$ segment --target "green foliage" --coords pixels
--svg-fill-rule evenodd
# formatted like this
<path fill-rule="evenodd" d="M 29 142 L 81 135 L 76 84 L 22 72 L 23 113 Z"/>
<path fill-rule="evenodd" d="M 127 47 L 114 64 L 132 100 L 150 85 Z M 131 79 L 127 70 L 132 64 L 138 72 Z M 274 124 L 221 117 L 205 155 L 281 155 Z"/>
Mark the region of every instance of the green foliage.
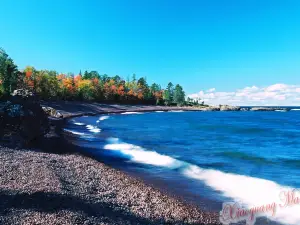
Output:
<path fill-rule="evenodd" d="M 165 103 L 165 105 L 171 105 L 173 103 L 174 91 L 174 87 L 172 83 L 170 82 L 169 82 L 166 89 L 163 94 L 163 99 Z"/>
<path fill-rule="evenodd" d="M 21 74 L 19 73 L 18 72 L 17 67 L 14 63 L 14 62 L 3 49 L 0 49 L 0 78 L 3 90 L 3 94 L 5 95 L 9 95 L 17 86 L 19 81 L 18 76 Z"/>
<path fill-rule="evenodd" d="M 4 90 L 3 85 L 0 85 L 0 100 L 4 95 Z"/>
<path fill-rule="evenodd" d="M 92 72 L 85 71 L 84 76 L 83 74 L 83 79 L 90 80 L 91 79 L 98 78 L 99 80 L 100 76 L 99 73 L 96 71 L 90 71 Z"/>
<path fill-rule="evenodd" d="M 81 100 L 85 100 L 90 101 L 94 99 L 94 95 L 92 87 L 89 85 L 84 85 L 83 87 L 78 90 L 78 95 Z"/>
<path fill-rule="evenodd" d="M 36 92 L 44 99 L 56 99 L 59 94 L 59 83 L 57 79 L 57 73 L 54 71 L 50 71 L 44 70 L 46 71 L 40 71 L 38 77 Z"/>
<path fill-rule="evenodd" d="M 174 104 L 181 105 L 185 104 L 185 94 L 180 84 L 175 87 L 170 81 L 165 90 L 161 90 L 161 86 L 155 83 L 149 86 L 145 77 L 137 78 L 135 74 L 130 78 L 125 81 L 118 74 L 110 78 L 107 74 L 101 75 L 96 71 L 85 71 L 82 76 L 81 69 L 79 75 L 75 76 L 71 73 L 65 74 L 59 74 L 55 71 L 49 70 L 37 70 L 33 67 L 27 66 L 23 72 L 18 71 L 17 67 L 14 62 L 3 49 L 0 49 L 0 97 L 8 95 L 17 88 L 26 88 L 38 94 L 41 98 L 46 100 L 51 99 L 76 100 L 115 102 L 130 104 L 141 104 L 174 105 Z M 189 104 L 193 101 L 189 99 L 187 103 Z"/>
<path fill-rule="evenodd" d="M 184 105 L 185 101 L 185 94 L 182 87 L 178 84 L 175 86 L 174 95 L 174 103 L 175 103 L 180 106 Z"/>
<path fill-rule="evenodd" d="M 186 105 L 193 106 L 204 106 L 204 101 L 200 101 L 202 100 L 199 98 L 195 98 L 195 99 L 188 97 L 187 96 L 187 100 Z"/>
<path fill-rule="evenodd" d="M 150 88 L 151 92 L 156 92 L 161 91 L 161 89 L 160 85 L 159 85 L 155 83 L 153 83 Z"/>

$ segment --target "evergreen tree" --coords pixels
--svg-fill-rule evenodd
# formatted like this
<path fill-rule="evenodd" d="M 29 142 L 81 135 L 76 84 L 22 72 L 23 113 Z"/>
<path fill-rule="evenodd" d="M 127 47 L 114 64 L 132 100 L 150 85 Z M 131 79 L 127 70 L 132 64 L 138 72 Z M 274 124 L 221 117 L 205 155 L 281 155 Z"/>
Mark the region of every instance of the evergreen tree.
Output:
<path fill-rule="evenodd" d="M 185 94 L 182 87 L 178 84 L 177 84 L 174 91 L 174 103 L 175 103 L 180 106 L 184 105 L 185 101 Z"/>
<path fill-rule="evenodd" d="M 171 105 L 173 101 L 174 91 L 174 87 L 172 83 L 170 82 L 169 82 L 167 87 L 163 94 L 163 100 L 165 101 L 165 105 Z"/>

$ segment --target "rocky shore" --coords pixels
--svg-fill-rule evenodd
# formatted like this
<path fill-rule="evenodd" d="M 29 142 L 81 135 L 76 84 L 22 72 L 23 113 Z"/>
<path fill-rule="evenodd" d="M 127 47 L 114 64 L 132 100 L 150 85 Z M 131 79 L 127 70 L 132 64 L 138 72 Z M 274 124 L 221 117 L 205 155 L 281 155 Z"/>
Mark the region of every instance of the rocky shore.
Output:
<path fill-rule="evenodd" d="M 75 102 L 61 101 L 59 102 L 43 102 L 42 105 L 47 108 L 46 110 L 50 112 L 56 117 L 67 118 L 85 115 L 91 115 L 111 113 L 137 112 L 165 111 L 227 111 L 289 111 L 289 108 L 281 107 L 244 107 L 224 105 L 214 106 L 206 106 L 192 107 L 184 106 L 186 107 L 168 106 L 160 106 L 138 105 L 129 105 L 109 104 L 91 103 Z M 51 112 L 51 108 L 56 110 Z"/>
<path fill-rule="evenodd" d="M 1 165 L 0 170 L 0 193 L 1 197 L 0 212 L 0 224 L 218 224 L 218 213 L 204 212 L 197 208 L 186 204 L 151 187 L 138 180 L 95 160 L 78 154 L 60 154 L 48 153 L 26 149 L 14 149 L 1 147 L 0 152 Z"/>
<path fill-rule="evenodd" d="M 0 116 L 1 127 L 0 156 L 1 163 L 0 170 L 0 193 L 1 197 L 0 212 L 0 224 L 147 224 L 219 224 L 218 213 L 205 212 L 197 207 L 188 204 L 155 188 L 145 184 L 141 181 L 82 154 L 75 146 L 63 139 L 61 135 L 61 129 L 66 119 L 75 116 L 114 112 L 166 110 L 165 108 L 145 106 L 129 106 L 90 104 L 81 103 L 77 104 L 64 102 L 51 107 L 47 104 L 42 107 L 34 98 L 31 93 L 20 90 L 3 106 L 3 112 Z M 177 107 L 167 109 L 177 110 Z M 46 122 L 48 116 L 50 123 Z"/>
<path fill-rule="evenodd" d="M 64 141 L 60 134 L 61 127 L 66 119 L 77 116 L 110 113 L 161 111 L 249 111 L 265 111 L 286 110 L 279 108 L 243 108 L 225 105 L 214 107 L 181 107 L 147 106 L 113 105 L 93 103 L 71 102 L 42 102 L 43 110 L 49 117 L 50 121 L 49 131 L 45 137 L 40 139 L 30 148 L 4 147 L 4 142 L 0 142 L 0 157 L 1 161 L 0 172 L 0 193 L 2 201 L 0 205 L 0 224 L 219 224 L 218 213 L 212 212 L 205 212 L 198 208 L 187 204 L 144 183 L 143 182 L 115 169 L 111 168 L 100 162 L 79 154 L 75 147 Z M 29 103 L 28 109 L 23 108 L 23 113 L 29 113 L 30 118 L 36 116 L 30 114 L 32 107 Z M 32 127 L 22 123 L 19 127 L 28 128 Z M 6 107 L 6 114 L 8 109 L 16 109 L 12 106 Z M 11 139 L 9 143 L 14 143 L 16 139 Z"/>

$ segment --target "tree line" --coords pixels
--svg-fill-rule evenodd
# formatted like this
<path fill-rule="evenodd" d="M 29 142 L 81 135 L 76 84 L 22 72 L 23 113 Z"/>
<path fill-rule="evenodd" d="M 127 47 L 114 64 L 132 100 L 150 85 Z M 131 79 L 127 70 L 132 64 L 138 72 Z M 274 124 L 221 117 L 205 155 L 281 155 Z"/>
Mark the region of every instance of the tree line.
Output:
<path fill-rule="evenodd" d="M 28 65 L 23 71 L 20 71 L 15 63 L 3 49 L 0 49 L 0 97 L 4 98 L 10 94 L 13 90 L 20 88 L 25 88 L 30 90 L 37 94 L 42 100 L 77 100 L 86 101 L 111 102 L 129 104 L 145 104 L 168 105 L 178 105 L 180 106 L 188 104 L 197 105 L 196 101 L 185 101 L 185 93 L 181 85 L 178 84 L 174 86 L 170 81 L 165 89 L 162 89 L 160 85 L 155 83 L 149 85 L 144 77 L 137 79 L 134 73 L 131 78 L 124 79 L 117 75 L 115 76 L 101 75 L 96 71 L 86 71 L 82 74 L 81 70 L 77 75 L 71 73 L 65 74 L 60 74 L 55 71 L 49 70 L 38 70 Z"/>

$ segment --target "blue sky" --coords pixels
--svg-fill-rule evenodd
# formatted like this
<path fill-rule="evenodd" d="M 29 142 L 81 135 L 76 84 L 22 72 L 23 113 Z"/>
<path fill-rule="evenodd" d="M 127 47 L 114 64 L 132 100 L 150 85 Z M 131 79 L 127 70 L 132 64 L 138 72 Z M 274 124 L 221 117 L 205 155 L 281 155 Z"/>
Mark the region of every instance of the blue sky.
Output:
<path fill-rule="evenodd" d="M 76 1 L 60 1 L 56 0 L 48 1 L 17 0 L 17 1 L 1 1 L 0 28 L 0 46 L 4 48 L 21 68 L 31 64 L 38 69 L 54 69 L 60 72 L 70 72 L 77 73 L 81 70 L 96 70 L 103 74 L 127 76 L 135 73 L 139 76 L 146 76 L 149 83 L 156 81 L 164 87 L 170 80 L 174 83 L 180 83 L 188 94 L 197 93 L 201 90 L 206 90 L 214 88 L 218 91 L 230 92 L 247 87 L 255 86 L 262 88 L 275 84 L 300 85 L 300 2 L 296 0 L 292 1 L 286 0 L 277 1 L 231 0 L 160 1 L 156 0 L 118 0 L 102 1 L 98 0 Z"/>

